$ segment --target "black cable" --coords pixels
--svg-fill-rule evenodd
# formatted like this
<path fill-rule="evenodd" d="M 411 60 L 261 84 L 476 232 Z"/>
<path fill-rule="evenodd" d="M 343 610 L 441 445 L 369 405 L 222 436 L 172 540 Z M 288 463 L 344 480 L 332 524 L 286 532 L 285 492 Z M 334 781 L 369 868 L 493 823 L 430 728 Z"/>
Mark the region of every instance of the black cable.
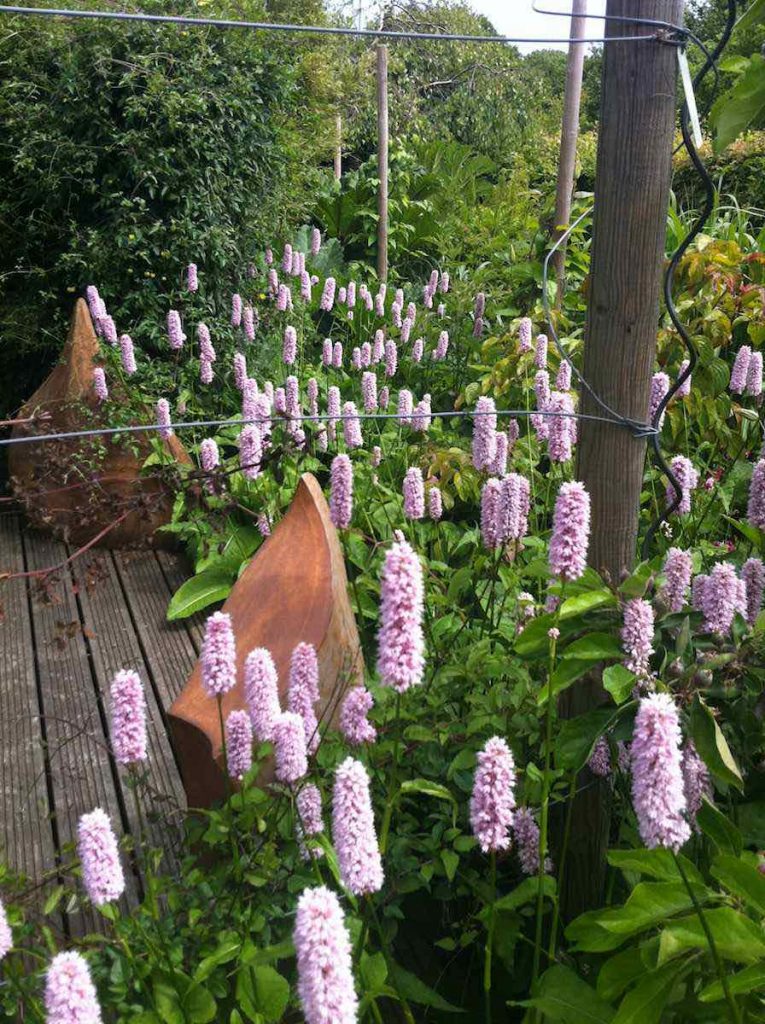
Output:
<path fill-rule="evenodd" d="M 699 216 L 672 256 L 664 277 L 664 296 L 666 308 L 673 325 L 684 343 L 688 353 L 688 365 L 661 401 L 655 411 L 652 422 L 657 431 L 649 437 L 654 462 L 663 471 L 676 495 L 675 500 L 664 509 L 650 525 L 643 540 L 642 557 L 647 559 L 654 536 L 661 525 L 679 506 L 683 496 L 683 491 L 680 483 L 661 453 L 659 425 L 662 416 L 672 398 L 689 378 L 693 372 L 698 360 L 698 353 L 685 326 L 679 316 L 673 298 L 674 277 L 679 263 L 695 239 L 702 231 L 713 212 L 716 193 L 714 183 L 695 145 L 689 126 L 689 110 L 686 99 L 681 110 L 681 128 L 684 144 L 692 162 L 702 181 L 705 192 L 705 201 Z M 722 36 L 713 51 L 707 54 L 704 65 L 694 80 L 694 87 L 700 83 L 712 68 L 716 68 L 717 61 L 727 45 L 736 21 L 737 5 L 736 0 L 728 0 L 728 15 Z"/>

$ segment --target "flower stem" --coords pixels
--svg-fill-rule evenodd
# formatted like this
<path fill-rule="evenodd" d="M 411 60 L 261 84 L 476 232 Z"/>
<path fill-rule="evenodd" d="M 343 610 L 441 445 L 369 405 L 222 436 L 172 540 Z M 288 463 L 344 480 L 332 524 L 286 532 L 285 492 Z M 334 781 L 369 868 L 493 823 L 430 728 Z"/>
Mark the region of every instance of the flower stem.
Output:
<path fill-rule="evenodd" d="M 386 851 L 394 803 L 398 792 L 398 771 L 399 751 L 401 694 L 397 692 L 395 704 L 395 714 L 394 725 L 395 729 L 393 757 L 393 763 L 380 838 L 380 851 L 383 856 Z"/>
<path fill-rule="evenodd" d="M 490 856 L 490 875 L 491 897 L 490 912 L 485 950 L 484 974 L 483 981 L 485 1008 L 485 1018 L 486 1024 L 491 1024 L 492 1016 L 491 999 L 492 966 L 493 944 L 495 921 L 496 895 L 496 851 L 492 850 Z"/>
<path fill-rule="evenodd" d="M 557 935 L 560 913 L 560 895 L 563 885 L 566 859 L 573 815 L 574 799 L 576 792 L 576 772 L 572 772 L 570 783 L 563 840 L 560 853 L 560 863 L 558 869 L 558 895 L 554 903 L 548 954 L 550 961 L 554 960 L 556 955 Z"/>
<path fill-rule="evenodd" d="M 733 995 L 730 990 L 727 975 L 706 917 L 683 868 L 680 860 L 675 852 L 674 857 L 676 866 L 688 892 L 706 937 L 722 989 L 729 1008 L 730 1020 L 735 1024 L 742 1024 L 742 1018 L 737 1004 Z"/>

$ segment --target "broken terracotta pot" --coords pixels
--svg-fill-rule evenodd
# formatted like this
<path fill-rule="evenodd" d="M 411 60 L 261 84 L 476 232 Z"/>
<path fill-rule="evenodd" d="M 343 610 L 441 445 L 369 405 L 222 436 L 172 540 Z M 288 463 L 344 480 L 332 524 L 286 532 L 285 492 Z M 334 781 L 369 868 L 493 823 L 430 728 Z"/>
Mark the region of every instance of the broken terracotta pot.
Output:
<path fill-rule="evenodd" d="M 173 537 L 156 530 L 170 521 L 174 492 L 160 473 L 143 473 L 141 467 L 152 449 L 147 433 L 21 444 L 10 447 L 9 470 L 15 495 L 21 502 L 31 523 L 72 545 L 82 546 L 123 516 L 119 524 L 105 533 L 100 543 L 107 547 L 173 546 Z M 85 300 L 78 299 L 60 362 L 19 412 L 19 419 L 47 413 L 47 421 L 15 426 L 13 437 L 72 431 L 108 425 L 109 405 L 100 410 L 93 388 L 93 369 L 100 364 L 99 345 Z M 191 460 L 177 437 L 173 436 L 163 443 L 178 463 L 191 464 Z"/>
<path fill-rule="evenodd" d="M 223 719 L 233 710 L 246 707 L 243 684 L 244 661 L 251 650 L 262 646 L 270 651 L 278 671 L 280 695 L 285 708 L 289 665 L 293 649 L 300 641 L 313 644 L 318 654 L 321 698 L 316 712 L 321 725 L 331 724 L 347 687 L 363 682 L 364 667 L 357 627 L 347 594 L 347 579 L 341 546 L 320 486 L 312 474 L 303 475 L 289 510 L 236 583 L 222 610 L 230 614 L 236 639 L 237 685 L 223 697 Z M 226 791 L 217 700 L 207 696 L 202 686 L 199 663 L 169 711 L 171 730 L 189 807 L 207 807 L 224 796 Z M 269 765 L 261 781 L 268 782 L 273 776 Z"/>

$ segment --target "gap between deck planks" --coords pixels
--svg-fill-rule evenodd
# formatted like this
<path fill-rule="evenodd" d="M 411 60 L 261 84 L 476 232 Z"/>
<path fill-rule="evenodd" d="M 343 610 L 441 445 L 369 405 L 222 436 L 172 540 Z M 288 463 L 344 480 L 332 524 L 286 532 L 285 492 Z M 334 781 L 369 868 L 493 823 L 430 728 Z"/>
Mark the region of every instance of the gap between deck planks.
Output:
<path fill-rule="evenodd" d="M 202 620 L 168 624 L 165 617 L 169 596 L 186 576 L 179 556 L 140 552 L 91 550 L 41 584 L 36 579 L 0 583 L 0 602 L 5 614 L 0 626 L 0 741 L 3 751 L 3 817 L 2 856 L 14 870 L 34 879 L 54 867 L 65 846 L 75 841 L 78 816 L 100 805 L 108 813 L 117 832 L 139 833 L 133 796 L 109 750 L 109 685 L 119 668 L 136 668 L 146 687 L 149 727 L 148 790 L 142 789 L 141 809 L 152 845 L 161 845 L 172 859 L 186 803 L 166 724 L 166 712 L 196 662 Z M 0 515 L 0 571 L 34 570 L 60 564 L 71 552 L 60 543 L 24 529 L 18 515 Z M 94 929 L 99 921 L 88 909 L 68 921 L 75 934 Z M 134 878 L 125 902 L 133 904 L 138 895 Z M 62 860 L 72 860 L 68 850 Z"/>

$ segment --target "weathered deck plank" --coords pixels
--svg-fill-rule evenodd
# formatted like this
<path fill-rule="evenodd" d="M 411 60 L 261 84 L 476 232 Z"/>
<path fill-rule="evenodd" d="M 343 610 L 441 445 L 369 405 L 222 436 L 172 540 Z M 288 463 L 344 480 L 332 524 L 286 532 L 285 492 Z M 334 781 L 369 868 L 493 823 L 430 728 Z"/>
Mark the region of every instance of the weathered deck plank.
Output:
<path fill-rule="evenodd" d="M 142 819 L 149 827 L 149 838 L 153 846 L 162 846 L 171 856 L 178 837 L 179 811 L 185 804 L 184 793 L 163 718 L 163 711 L 155 692 L 152 666 L 145 661 L 142 637 L 138 635 L 110 551 L 89 551 L 73 563 L 72 572 L 77 585 L 87 645 L 90 650 L 102 703 L 111 717 L 109 688 L 115 673 L 121 669 L 135 669 L 142 678 L 147 702 L 148 757 L 146 769 L 146 784 L 138 788 Z M 125 804 L 132 834 L 137 837 L 141 830 L 133 795 L 125 784 L 125 769 L 120 769 Z"/>
<path fill-rule="evenodd" d="M 56 852 L 46 775 L 43 725 L 40 716 L 34 658 L 34 644 L 26 580 L 12 580 L 0 585 L 0 744 L 2 750 L 2 773 L 0 815 L 3 825 L 2 847 L 4 856 L 12 870 L 38 883 L 43 873 L 56 867 Z M 0 519 L 0 571 L 24 572 L 25 568 L 19 518 L 15 515 L 2 515 Z"/>
<path fill-rule="evenodd" d="M 62 849 L 76 841 L 78 817 L 99 806 L 108 814 L 118 835 L 123 833 L 127 824 L 111 761 L 104 723 L 104 712 L 95 685 L 70 569 L 66 567 L 39 585 L 32 585 L 32 620 L 35 637 L 35 653 L 39 691 L 48 740 L 49 768 L 58 838 Z M 66 547 L 42 535 L 24 532 L 22 536 L 29 570 L 43 569 L 62 563 L 67 556 Z M 100 917 L 84 905 L 80 913 L 69 920 L 75 931 L 99 927 Z M 130 871 L 125 871 L 128 888 L 124 901 L 129 907 L 136 899 L 135 881 Z"/>

